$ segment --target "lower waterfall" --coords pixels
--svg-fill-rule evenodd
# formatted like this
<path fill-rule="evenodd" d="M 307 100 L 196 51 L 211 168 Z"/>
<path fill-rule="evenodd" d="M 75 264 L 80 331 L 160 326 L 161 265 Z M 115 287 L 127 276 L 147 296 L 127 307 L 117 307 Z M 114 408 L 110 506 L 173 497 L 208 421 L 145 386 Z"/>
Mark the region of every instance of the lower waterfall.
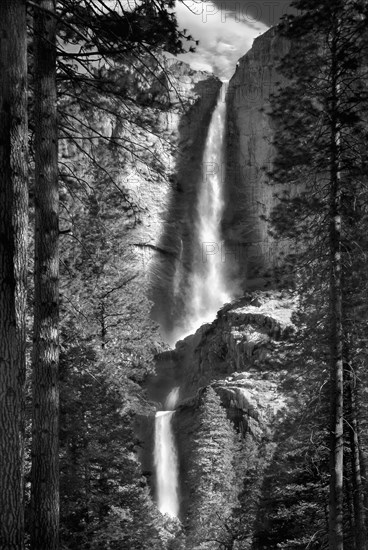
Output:
<path fill-rule="evenodd" d="M 178 400 L 179 388 L 174 388 L 167 397 L 165 405 L 168 410 L 157 412 L 155 418 L 155 431 L 154 460 L 156 475 L 157 504 L 161 513 L 169 515 L 173 517 L 177 517 L 179 513 L 178 470 L 178 460 L 172 425 L 172 418 L 175 413 L 174 409 Z"/>

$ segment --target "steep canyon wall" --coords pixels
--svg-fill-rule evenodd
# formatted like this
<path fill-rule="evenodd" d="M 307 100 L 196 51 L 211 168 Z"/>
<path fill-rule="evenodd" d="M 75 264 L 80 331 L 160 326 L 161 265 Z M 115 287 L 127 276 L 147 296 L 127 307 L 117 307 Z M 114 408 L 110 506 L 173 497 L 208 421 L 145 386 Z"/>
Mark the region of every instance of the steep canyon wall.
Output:
<path fill-rule="evenodd" d="M 275 193 L 281 191 L 280 186 L 270 185 L 265 170 L 271 168 L 274 152 L 272 144 L 273 122 L 269 114 L 270 110 L 269 101 L 270 95 L 276 91 L 277 83 L 282 80 L 276 69 L 280 58 L 288 52 L 288 41 L 276 35 L 276 29 L 272 28 L 255 40 L 251 49 L 238 62 L 235 74 L 229 82 L 227 98 L 228 103 L 226 185 L 227 203 L 223 223 L 223 231 L 229 260 L 235 259 L 236 270 L 235 274 L 239 279 L 243 289 L 257 288 L 274 282 L 275 269 L 280 262 L 282 252 L 287 251 L 287 243 L 276 243 L 268 233 L 268 225 L 266 220 L 276 203 Z"/>
<path fill-rule="evenodd" d="M 94 219 L 102 218 L 115 246 L 114 258 L 124 257 L 139 275 L 146 279 L 154 305 L 153 316 L 165 328 L 172 316 L 172 311 L 181 307 L 180 299 L 175 307 L 175 296 L 179 296 L 185 284 L 185 274 L 189 268 L 193 218 L 202 158 L 211 116 L 216 104 L 221 84 L 220 80 L 209 73 L 193 70 L 186 63 L 166 58 L 150 59 L 144 73 L 129 65 L 116 68 L 109 76 L 114 82 L 116 98 L 100 98 L 100 103 L 93 108 L 93 98 L 87 98 L 81 109 L 69 106 L 75 127 L 75 139 L 61 141 L 60 154 L 62 166 L 62 178 L 66 185 L 60 191 L 66 195 L 73 177 L 78 180 L 87 198 L 80 208 L 85 211 L 80 215 L 88 216 L 88 209 L 93 209 Z"/>

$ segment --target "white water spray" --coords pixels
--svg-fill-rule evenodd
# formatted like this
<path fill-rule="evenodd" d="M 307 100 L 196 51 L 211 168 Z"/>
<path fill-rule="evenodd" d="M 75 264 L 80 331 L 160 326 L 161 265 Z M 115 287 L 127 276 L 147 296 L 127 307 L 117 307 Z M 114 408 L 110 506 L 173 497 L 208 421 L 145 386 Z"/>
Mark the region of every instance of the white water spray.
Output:
<path fill-rule="evenodd" d="M 178 516 L 179 512 L 178 479 L 178 460 L 175 442 L 172 427 L 172 418 L 175 413 L 174 409 L 178 401 L 179 393 L 179 388 L 175 387 L 169 394 L 165 403 L 166 411 L 157 411 L 155 419 L 155 435 L 154 458 L 156 473 L 157 501 L 158 507 L 161 513 L 174 517 Z"/>

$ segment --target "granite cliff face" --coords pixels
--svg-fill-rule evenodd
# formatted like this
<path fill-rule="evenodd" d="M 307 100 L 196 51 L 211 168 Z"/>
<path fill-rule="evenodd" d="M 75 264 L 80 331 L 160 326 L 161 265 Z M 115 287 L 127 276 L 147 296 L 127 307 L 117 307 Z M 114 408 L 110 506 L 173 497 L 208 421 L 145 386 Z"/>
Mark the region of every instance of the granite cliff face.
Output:
<path fill-rule="evenodd" d="M 273 279 L 273 273 L 280 261 L 280 254 L 287 249 L 287 243 L 276 243 L 268 233 L 267 218 L 276 202 L 274 195 L 280 191 L 280 186 L 269 186 L 264 168 L 271 169 L 274 152 L 272 147 L 273 123 L 269 115 L 269 99 L 281 78 L 276 69 L 279 60 L 288 50 L 288 42 L 276 35 L 275 29 L 272 28 L 255 40 L 253 46 L 238 62 L 236 71 L 229 84 L 227 96 L 228 107 L 226 184 L 227 202 L 223 223 L 223 230 L 228 250 L 236 255 L 237 274 L 243 287 L 248 289 L 261 286 Z"/>
<path fill-rule="evenodd" d="M 237 372 L 249 371 L 250 369 L 265 368 L 270 361 L 276 361 L 274 354 L 279 342 L 285 340 L 292 332 L 291 315 L 294 307 L 288 298 L 283 299 L 282 294 L 274 300 L 267 292 L 259 295 L 249 294 L 231 304 L 227 305 L 218 312 L 217 318 L 212 324 L 204 325 L 194 334 L 177 343 L 175 349 L 161 354 L 157 357 L 157 376 L 149 381 L 151 399 L 158 402 L 163 402 L 169 390 L 174 386 L 180 386 L 180 395 L 181 401 L 194 396 L 200 387 L 204 387 L 217 379 L 224 379 L 227 375 Z"/>
<path fill-rule="evenodd" d="M 185 247 L 182 241 L 190 239 L 191 208 L 196 190 L 196 179 L 199 171 L 209 123 L 221 83 L 216 77 L 205 72 L 192 70 L 186 63 L 170 59 L 161 62 L 165 68 L 153 67 L 154 72 L 158 71 L 157 79 L 151 77 L 150 82 L 136 83 L 137 75 L 121 75 L 122 86 L 135 93 L 143 109 L 132 113 L 144 124 L 111 125 L 111 132 L 121 138 L 134 136 L 137 155 L 120 155 L 118 166 L 118 180 L 139 209 L 138 220 L 132 231 L 130 240 L 133 253 L 140 260 L 139 270 L 144 273 L 150 289 L 149 294 L 154 303 L 153 317 L 164 327 L 168 310 L 172 307 L 176 285 L 175 273 L 185 262 L 181 251 L 189 248 L 188 242 Z"/>

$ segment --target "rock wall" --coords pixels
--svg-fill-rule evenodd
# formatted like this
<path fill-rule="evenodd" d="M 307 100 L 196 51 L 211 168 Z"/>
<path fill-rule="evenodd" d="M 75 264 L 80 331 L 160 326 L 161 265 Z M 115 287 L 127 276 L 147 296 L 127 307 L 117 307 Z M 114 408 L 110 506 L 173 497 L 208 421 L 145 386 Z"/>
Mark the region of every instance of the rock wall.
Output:
<path fill-rule="evenodd" d="M 244 289 L 261 287 L 273 280 L 276 268 L 280 262 L 281 254 L 287 250 L 287 243 L 276 243 L 268 233 L 268 225 L 266 220 L 276 202 L 274 194 L 280 191 L 280 186 L 270 185 L 264 169 L 271 169 L 274 152 L 272 145 L 273 123 L 269 115 L 269 98 L 281 78 L 276 69 L 280 58 L 287 53 L 289 45 L 286 40 L 277 36 L 275 29 L 272 28 L 255 40 L 253 46 L 238 62 L 236 71 L 229 84 L 227 96 L 228 108 L 227 132 L 226 183 L 227 203 L 223 223 L 223 228 L 229 260 L 236 266 L 235 273 Z"/>
<path fill-rule="evenodd" d="M 140 271 L 146 275 L 149 289 L 149 296 L 153 303 L 152 317 L 160 324 L 163 332 L 170 325 L 176 309 L 183 307 L 177 297 L 185 284 L 192 231 L 193 208 L 201 169 L 201 162 L 211 115 L 216 103 L 221 83 L 217 78 L 206 72 L 193 70 L 186 63 L 172 59 L 161 60 L 160 66 L 151 68 L 158 78 L 152 78 L 148 84 L 136 82 L 137 76 L 129 74 L 121 77 L 124 86 L 138 97 L 143 109 L 134 113 L 138 120 L 144 117 L 144 127 L 138 127 L 134 121 L 125 128 L 116 127 L 111 130 L 120 137 L 135 138 L 139 158 L 131 157 L 119 158 L 119 178 L 122 185 L 136 202 L 140 209 L 138 222 L 135 226 L 130 239 L 133 254 L 140 258 Z"/>

